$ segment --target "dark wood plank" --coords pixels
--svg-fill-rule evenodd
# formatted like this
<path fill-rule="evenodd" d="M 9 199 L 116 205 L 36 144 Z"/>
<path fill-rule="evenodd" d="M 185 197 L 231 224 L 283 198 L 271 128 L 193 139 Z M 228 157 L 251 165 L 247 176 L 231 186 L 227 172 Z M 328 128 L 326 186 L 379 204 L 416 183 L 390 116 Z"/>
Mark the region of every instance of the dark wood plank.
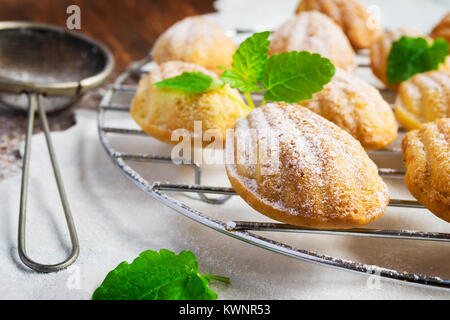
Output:
<path fill-rule="evenodd" d="M 66 27 L 66 21 L 68 17 L 66 10 L 69 5 L 76 4 L 81 8 L 81 32 L 93 37 L 102 42 L 111 49 L 116 59 L 116 71 L 120 72 L 132 61 L 143 58 L 148 52 L 158 35 L 168 28 L 172 24 L 186 16 L 196 15 L 213 12 L 213 0 L 97 0 L 0 0 L 0 20 L 22 20 L 48 23 Z"/>

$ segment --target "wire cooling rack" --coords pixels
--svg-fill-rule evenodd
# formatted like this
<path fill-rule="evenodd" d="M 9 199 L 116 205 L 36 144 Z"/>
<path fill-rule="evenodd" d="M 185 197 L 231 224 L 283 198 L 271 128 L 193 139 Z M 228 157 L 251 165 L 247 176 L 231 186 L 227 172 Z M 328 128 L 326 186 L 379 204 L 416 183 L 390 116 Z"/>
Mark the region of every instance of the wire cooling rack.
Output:
<path fill-rule="evenodd" d="M 153 64 L 150 56 L 145 59 L 134 63 L 116 79 L 114 83 L 105 93 L 98 109 L 98 130 L 100 140 L 107 153 L 118 168 L 143 191 L 179 213 L 205 226 L 234 238 L 259 247 L 301 260 L 366 275 L 376 274 L 381 277 L 416 284 L 450 289 L 450 279 L 443 279 L 439 277 L 424 275 L 389 269 L 375 265 L 370 265 L 305 250 L 256 234 L 257 231 L 333 235 L 427 241 L 450 242 L 450 234 L 446 233 L 414 231 L 406 230 L 388 230 L 368 228 L 359 228 L 340 230 L 318 230 L 281 223 L 245 221 L 223 221 L 196 210 L 171 196 L 170 194 L 181 192 L 186 193 L 194 193 L 199 196 L 198 200 L 213 205 L 224 205 L 229 198 L 237 195 L 233 189 L 227 187 L 202 185 L 202 169 L 200 165 L 182 160 L 180 164 L 175 164 L 170 157 L 141 153 L 134 153 L 118 150 L 110 144 L 110 136 L 114 134 L 122 135 L 132 140 L 135 135 L 151 138 L 146 133 L 139 129 L 108 126 L 106 118 L 108 113 L 121 113 L 129 118 L 130 104 L 131 98 L 136 91 L 139 78 L 150 70 Z M 194 179 L 193 184 L 182 184 L 175 182 L 164 183 L 157 181 L 149 181 L 139 174 L 136 168 L 137 163 L 152 165 L 162 164 L 184 166 L 192 169 L 194 173 Z M 424 207 L 416 201 L 396 199 L 391 199 L 389 206 L 394 207 L 406 207 L 412 210 Z M 402 169 L 380 168 L 378 173 L 384 177 L 401 177 L 405 174 Z M 371 152 L 377 155 L 385 154 L 401 157 L 400 150 L 394 148 Z M 249 36 L 249 31 L 233 30 L 229 31 L 230 37 Z M 364 55 L 360 55 L 359 70 L 368 68 Z M 221 195 L 211 198 L 210 194 Z M 390 94 L 381 90 L 384 95 Z"/>

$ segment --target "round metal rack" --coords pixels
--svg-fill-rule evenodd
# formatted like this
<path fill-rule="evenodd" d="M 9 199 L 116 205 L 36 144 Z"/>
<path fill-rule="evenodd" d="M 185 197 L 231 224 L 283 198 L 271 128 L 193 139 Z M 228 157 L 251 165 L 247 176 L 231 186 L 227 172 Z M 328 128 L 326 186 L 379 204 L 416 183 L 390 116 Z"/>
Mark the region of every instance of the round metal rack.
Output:
<path fill-rule="evenodd" d="M 110 135 L 115 134 L 123 135 L 132 139 L 135 135 L 151 138 L 142 130 L 131 128 L 120 128 L 107 125 L 106 115 L 110 113 L 122 113 L 129 116 L 131 98 L 136 90 L 139 78 L 150 70 L 153 64 L 150 56 L 143 60 L 132 64 L 125 72 L 121 74 L 105 93 L 98 109 L 98 131 L 100 140 L 104 148 L 114 163 L 135 185 L 154 198 L 179 213 L 207 227 L 234 238 L 259 247 L 301 260 L 366 275 L 376 274 L 385 278 L 402 281 L 404 283 L 418 284 L 433 287 L 450 288 L 450 279 L 443 279 L 439 277 L 405 272 L 343 259 L 306 250 L 283 243 L 255 233 L 259 231 L 272 232 L 302 233 L 332 235 L 425 241 L 450 242 L 450 234 L 446 233 L 400 230 L 387 230 L 368 228 L 360 228 L 340 230 L 322 230 L 312 229 L 281 223 L 246 221 L 223 221 L 209 216 L 203 212 L 198 211 L 174 198 L 171 194 L 180 192 L 198 194 L 199 200 L 213 205 L 224 204 L 229 198 L 237 195 L 233 189 L 227 187 L 202 185 L 202 167 L 194 163 L 183 161 L 179 164 L 175 164 L 170 157 L 151 154 L 137 153 L 131 153 L 115 149 L 110 142 Z M 192 169 L 194 173 L 194 179 L 193 184 L 182 184 L 175 182 L 165 183 L 157 181 L 149 181 L 139 174 L 135 167 L 135 163 L 143 163 L 156 166 L 160 164 L 186 166 Z M 389 206 L 410 208 L 412 210 L 424 207 L 416 201 L 396 199 L 391 199 Z M 405 173 L 399 169 L 379 168 L 379 174 L 384 177 L 402 177 Z M 383 150 L 370 152 L 377 154 L 386 154 L 401 157 L 399 149 L 392 148 Z M 246 30 L 234 30 L 229 32 L 231 36 L 241 36 L 250 32 Z M 209 198 L 210 194 L 223 195 L 219 198 Z M 358 68 L 367 68 L 368 64 L 360 63 Z"/>

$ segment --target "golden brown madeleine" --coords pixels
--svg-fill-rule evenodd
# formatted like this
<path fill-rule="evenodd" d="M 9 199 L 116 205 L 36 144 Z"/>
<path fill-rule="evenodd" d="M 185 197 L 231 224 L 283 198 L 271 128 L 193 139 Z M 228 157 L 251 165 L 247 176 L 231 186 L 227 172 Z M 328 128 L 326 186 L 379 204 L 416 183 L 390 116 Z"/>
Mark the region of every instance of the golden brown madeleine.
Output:
<path fill-rule="evenodd" d="M 414 37 L 419 37 L 424 36 L 420 33 L 412 29 L 406 28 L 399 28 L 394 30 L 386 32 L 376 40 L 373 44 L 370 49 L 370 65 L 373 72 L 389 89 L 396 91 L 398 86 L 399 85 L 393 84 L 389 84 L 387 78 L 386 71 L 387 73 L 387 64 L 392 44 L 403 36 Z"/>
<path fill-rule="evenodd" d="M 446 39 L 446 41 L 450 43 L 450 12 L 448 13 L 447 13 L 445 17 L 435 26 L 430 34 L 431 37 L 436 39 L 437 38 L 442 38 Z"/>
<path fill-rule="evenodd" d="M 387 74 L 386 76 L 387 69 L 388 59 L 392 45 L 392 43 L 398 40 L 403 36 L 414 37 L 425 37 L 430 43 L 432 40 L 431 38 L 427 37 L 415 30 L 407 28 L 399 28 L 394 30 L 385 32 L 382 36 L 380 36 L 370 49 L 370 62 L 371 68 L 374 74 L 390 89 L 394 91 L 398 90 L 398 84 L 392 84 L 388 83 Z M 450 56 L 447 56 L 446 61 L 439 66 L 439 70 L 450 70 Z"/>
<path fill-rule="evenodd" d="M 161 141 L 168 143 L 177 144 L 178 140 L 172 141 L 171 137 L 173 132 L 178 129 L 186 129 L 192 134 L 194 130 L 194 121 L 201 121 L 203 131 L 211 129 L 216 129 L 220 131 L 224 141 L 226 129 L 233 127 L 237 118 L 246 116 L 248 112 L 244 107 L 242 98 L 236 89 L 232 89 L 227 85 L 222 88 L 208 90 L 202 93 L 191 93 L 174 89 L 155 87 L 153 84 L 162 80 L 174 77 L 185 72 L 201 72 L 217 78 L 216 74 L 200 66 L 189 63 L 177 61 L 165 62 L 140 79 L 137 91 L 131 105 L 131 116 L 144 131 Z"/>
<path fill-rule="evenodd" d="M 450 223 L 450 118 L 444 118 L 423 125 L 420 129 L 411 131 L 406 134 L 402 141 L 402 151 L 406 169 L 405 181 L 408 188 L 412 195 L 422 204 L 437 216 Z"/>
<path fill-rule="evenodd" d="M 300 102 L 300 104 L 319 114 L 328 120 L 334 123 L 349 133 L 360 142 L 365 149 L 380 149 L 393 142 L 397 136 L 398 125 L 393 112 L 388 103 L 383 99 L 378 90 L 369 84 L 350 73 L 339 69 L 337 69 L 333 79 L 320 91 L 314 94 L 311 100 L 307 100 Z"/>
<path fill-rule="evenodd" d="M 273 219 L 292 224 L 314 228 L 351 228 L 370 223 L 383 214 L 389 201 L 388 188 L 378 174 L 377 167 L 369 158 L 359 142 L 346 132 L 324 118 L 302 106 L 279 103 L 270 103 L 261 108 L 253 109 L 246 118 L 239 119 L 235 126 L 235 140 L 228 139 L 226 143 L 226 170 L 231 183 L 236 192 L 254 209 Z"/>
<path fill-rule="evenodd" d="M 201 17 L 197 16 L 195 17 L 188 17 L 176 23 L 167 30 L 157 39 L 152 51 L 153 58 L 159 64 L 163 62 L 176 60 L 194 63 L 220 74 L 222 70 L 217 68 L 218 66 L 231 67 L 232 57 L 237 48 L 233 42 L 218 25 Z"/>
<path fill-rule="evenodd" d="M 420 74 L 417 74 L 406 81 L 401 83 L 399 87 L 395 103 L 395 111 L 397 118 L 400 123 L 406 130 L 419 129 L 422 123 L 429 122 L 436 119 L 450 117 L 450 71 L 432 71 Z"/>
<path fill-rule="evenodd" d="M 346 35 L 349 39 L 354 48 L 359 49 L 369 48 L 376 39 L 382 32 L 380 22 L 375 17 L 370 15 L 366 8 L 359 2 L 355 0 L 301 0 L 297 9 L 297 13 L 316 10 L 325 14 L 335 21 L 343 30 Z"/>
<path fill-rule="evenodd" d="M 286 22 L 276 31 L 272 34 L 269 54 L 277 54 L 288 51 L 308 51 L 312 53 L 318 53 L 323 56 L 329 58 L 333 64 L 345 70 L 352 71 L 356 68 L 355 54 L 347 38 L 340 28 L 329 18 L 319 12 L 312 11 L 310 12 L 303 12 L 293 17 Z"/>

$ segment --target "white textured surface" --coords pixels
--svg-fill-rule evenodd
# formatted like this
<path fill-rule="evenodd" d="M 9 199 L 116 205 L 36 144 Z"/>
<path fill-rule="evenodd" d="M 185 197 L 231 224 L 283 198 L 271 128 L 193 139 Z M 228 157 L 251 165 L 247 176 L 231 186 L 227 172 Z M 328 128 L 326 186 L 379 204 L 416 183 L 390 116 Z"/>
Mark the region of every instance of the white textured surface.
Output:
<path fill-rule="evenodd" d="M 277 255 L 230 238 L 204 227 L 183 217 L 147 196 L 119 172 L 103 150 L 97 137 L 95 112 L 79 110 L 77 114 L 78 124 L 69 130 L 52 134 L 80 238 L 81 254 L 73 269 L 52 274 L 38 274 L 22 266 L 17 257 L 16 236 L 20 175 L 1 182 L 0 191 L 2 195 L 0 222 L 0 262 L 3 275 L 0 279 L 0 298 L 88 298 L 110 270 L 123 260 L 132 261 L 142 250 L 167 248 L 176 251 L 191 250 L 197 255 L 202 272 L 225 275 L 231 278 L 231 285 L 212 284 L 222 299 L 245 299 L 375 298 L 450 298 L 450 293 L 439 290 L 418 288 L 397 283 L 381 282 L 377 290 L 368 286 L 366 277 L 313 265 Z M 274 236 L 297 246 L 370 263 L 378 262 L 387 267 L 404 267 L 406 270 L 447 276 L 450 253 L 448 245 L 418 242 L 375 240 L 357 238 L 279 234 Z M 68 239 L 48 161 L 42 134 L 34 136 L 30 186 L 30 201 L 28 225 L 29 256 L 43 262 L 53 263 L 60 260 L 68 250 Z M 411 212 L 391 209 L 372 226 L 411 229 L 423 228 L 427 230 L 449 232 L 449 226 L 423 210 Z M 207 210 L 212 216 L 224 219 L 241 219 L 265 220 L 236 197 L 225 206 L 205 206 L 184 197 L 197 208 Z M 167 147 L 151 139 L 141 138 L 130 144 L 126 138 L 119 138 L 114 143 L 120 149 L 162 152 L 167 151 Z M 173 180 L 175 173 L 187 181 L 190 176 L 190 170 L 166 170 L 164 165 L 155 164 L 139 171 L 145 176 Z M 216 174 L 204 182 L 214 186 L 225 183 L 224 175 Z M 78 271 L 80 275 L 80 289 L 74 288 L 73 278 Z M 65 245 L 58 244 L 62 238 Z"/>
<path fill-rule="evenodd" d="M 67 131 L 54 133 L 53 138 L 80 239 L 81 254 L 74 266 L 68 270 L 51 274 L 39 274 L 25 268 L 18 259 L 16 245 L 20 174 L 0 182 L 0 298 L 51 299 L 88 299 L 110 270 L 124 260 L 132 261 L 142 250 L 167 248 L 176 251 L 191 250 L 198 256 L 201 272 L 230 276 L 231 285 L 211 284 L 221 299 L 389 299 L 393 298 L 408 299 L 450 299 L 450 291 L 402 285 L 401 283 L 369 281 L 363 276 L 305 263 L 257 248 L 208 229 L 179 215 L 141 192 L 115 167 L 102 148 L 97 136 L 95 113 L 81 110 L 77 112 L 77 125 Z M 343 237 L 277 234 L 273 236 L 302 248 L 359 260 L 365 263 L 377 263 L 390 268 L 403 268 L 409 271 L 445 276 L 449 279 L 450 251 L 448 245 L 421 242 L 377 240 Z M 29 198 L 28 240 L 30 257 L 49 263 L 61 260 L 69 249 L 68 237 L 49 165 L 43 135 L 34 136 Z M 383 217 L 370 227 L 379 228 L 423 229 L 429 231 L 450 232 L 450 226 L 424 210 L 397 210 L 389 209 Z M 265 220 L 235 196 L 225 207 L 219 206 L 207 207 L 186 198 L 182 199 L 206 210 L 213 216 L 225 219 L 242 219 Z M 292 12 L 292 1 L 259 1 L 254 10 L 245 12 L 246 16 L 261 16 L 262 12 L 273 13 L 274 25 L 283 20 L 281 15 L 278 19 L 276 13 L 282 9 Z M 160 153 L 169 151 L 168 147 L 144 138 L 136 138 L 133 143 L 117 140 L 118 145 L 129 150 Z M 190 172 L 185 170 L 168 170 L 162 165 L 153 165 L 146 170 L 142 164 L 142 174 L 159 179 L 172 179 L 177 173 L 190 182 Z M 445 8 L 449 1 L 427 1 L 427 14 L 424 19 L 437 19 L 432 8 Z M 207 178 L 205 184 L 216 185 L 227 183 L 222 173 Z M 402 181 L 389 184 L 394 195 L 401 195 Z M 381 4 L 391 2 L 393 7 L 403 3 L 421 5 L 422 1 L 378 1 Z M 404 13 L 406 25 L 417 26 L 420 20 Z M 228 8 L 224 14 L 229 14 L 232 7 L 227 1 L 220 1 L 217 7 Z M 404 18 L 398 12 L 395 23 Z M 276 3 L 276 11 L 269 7 Z M 236 20 L 227 20 L 233 26 Z M 118 119 L 118 125 L 125 121 Z M 64 245 L 58 244 L 62 238 Z M 77 273 L 80 280 L 78 288 Z M 240 17 L 240 12 L 233 17 Z"/>

